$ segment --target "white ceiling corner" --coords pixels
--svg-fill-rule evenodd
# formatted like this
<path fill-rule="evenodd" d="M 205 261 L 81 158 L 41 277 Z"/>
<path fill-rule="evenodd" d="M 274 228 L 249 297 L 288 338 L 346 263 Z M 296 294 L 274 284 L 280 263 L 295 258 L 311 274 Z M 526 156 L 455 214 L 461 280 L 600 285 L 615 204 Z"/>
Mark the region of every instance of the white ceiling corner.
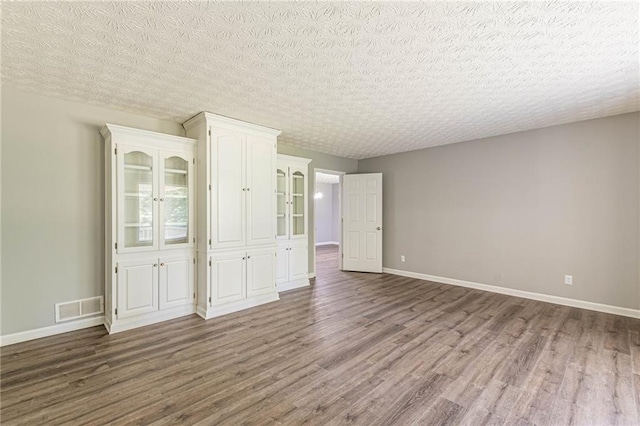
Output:
<path fill-rule="evenodd" d="M 638 2 L 331 2 L 327 3 L 281 2 L 54 2 L 2 2 L 2 83 L 50 96 L 114 108 L 181 122 L 203 110 L 283 130 L 281 143 L 352 158 L 364 158 L 640 110 Z"/>

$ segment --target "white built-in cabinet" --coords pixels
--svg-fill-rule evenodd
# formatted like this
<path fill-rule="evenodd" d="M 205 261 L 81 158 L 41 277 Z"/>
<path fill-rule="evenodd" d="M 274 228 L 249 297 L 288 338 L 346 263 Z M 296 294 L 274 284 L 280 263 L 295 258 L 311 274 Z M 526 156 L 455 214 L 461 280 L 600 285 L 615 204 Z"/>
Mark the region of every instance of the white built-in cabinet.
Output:
<path fill-rule="evenodd" d="M 105 139 L 105 189 L 106 223 L 105 326 L 112 333 L 188 314 L 195 312 L 195 243 L 196 239 L 195 212 L 195 140 L 108 124 L 101 131 Z"/>
<path fill-rule="evenodd" d="M 280 131 L 208 113 L 201 113 L 184 123 L 187 136 L 198 140 L 197 153 L 198 160 L 196 206 L 198 227 L 197 246 L 197 313 L 206 319 L 280 299 L 276 290 L 276 167 L 277 137 Z"/>
<path fill-rule="evenodd" d="M 279 154 L 275 173 L 276 179 L 276 221 L 277 243 L 277 258 L 276 279 L 278 292 L 309 285 L 308 274 L 308 179 L 310 159 Z"/>

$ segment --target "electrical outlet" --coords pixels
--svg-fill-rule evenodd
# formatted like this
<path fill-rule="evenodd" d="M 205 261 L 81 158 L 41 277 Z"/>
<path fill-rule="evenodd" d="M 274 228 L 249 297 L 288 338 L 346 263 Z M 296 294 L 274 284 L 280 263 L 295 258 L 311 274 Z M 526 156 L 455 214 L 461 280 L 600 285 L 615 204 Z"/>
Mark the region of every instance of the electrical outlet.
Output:
<path fill-rule="evenodd" d="M 565 285 L 572 285 L 573 278 L 572 275 L 565 275 L 564 282 Z"/>
<path fill-rule="evenodd" d="M 400 257 L 401 262 L 405 262 L 405 257 L 406 256 L 402 255 Z"/>

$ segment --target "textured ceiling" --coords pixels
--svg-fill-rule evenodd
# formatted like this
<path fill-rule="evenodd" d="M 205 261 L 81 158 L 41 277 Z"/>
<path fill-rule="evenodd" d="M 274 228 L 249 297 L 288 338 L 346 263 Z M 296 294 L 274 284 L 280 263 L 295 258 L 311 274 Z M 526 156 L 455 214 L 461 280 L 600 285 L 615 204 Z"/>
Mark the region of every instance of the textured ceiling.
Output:
<path fill-rule="evenodd" d="M 283 130 L 280 141 L 291 145 L 352 158 L 364 158 L 621 113 L 640 110 L 638 3 L 499 2 L 377 3 L 217 3 L 195 2 L 2 2 L 2 81 L 6 84 L 45 95 L 135 112 L 180 122 L 203 110 Z"/>
<path fill-rule="evenodd" d="M 328 174 L 319 172 L 315 172 L 315 182 L 317 183 L 338 184 L 340 179 L 339 175 Z"/>

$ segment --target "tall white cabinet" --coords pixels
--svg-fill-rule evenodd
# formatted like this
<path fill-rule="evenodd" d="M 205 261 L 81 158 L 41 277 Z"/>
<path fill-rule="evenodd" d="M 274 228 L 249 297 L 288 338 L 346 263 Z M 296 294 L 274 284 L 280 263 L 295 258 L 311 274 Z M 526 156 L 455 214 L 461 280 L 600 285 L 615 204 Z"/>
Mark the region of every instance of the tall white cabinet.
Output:
<path fill-rule="evenodd" d="M 278 156 L 276 172 L 276 196 L 277 266 L 276 270 L 277 278 L 277 291 L 283 291 L 301 287 L 309 286 L 308 271 L 308 179 L 310 159 L 279 154 Z"/>
<path fill-rule="evenodd" d="M 277 137 L 280 131 L 204 112 L 183 123 L 188 137 L 198 140 L 197 151 L 197 246 L 197 313 L 206 319 L 280 299 L 276 287 L 276 167 Z"/>
<path fill-rule="evenodd" d="M 189 314 L 195 312 L 195 243 L 196 237 L 194 196 L 196 140 L 108 124 L 100 131 L 105 139 L 105 204 L 106 208 L 105 257 L 105 327 L 112 333 Z"/>

